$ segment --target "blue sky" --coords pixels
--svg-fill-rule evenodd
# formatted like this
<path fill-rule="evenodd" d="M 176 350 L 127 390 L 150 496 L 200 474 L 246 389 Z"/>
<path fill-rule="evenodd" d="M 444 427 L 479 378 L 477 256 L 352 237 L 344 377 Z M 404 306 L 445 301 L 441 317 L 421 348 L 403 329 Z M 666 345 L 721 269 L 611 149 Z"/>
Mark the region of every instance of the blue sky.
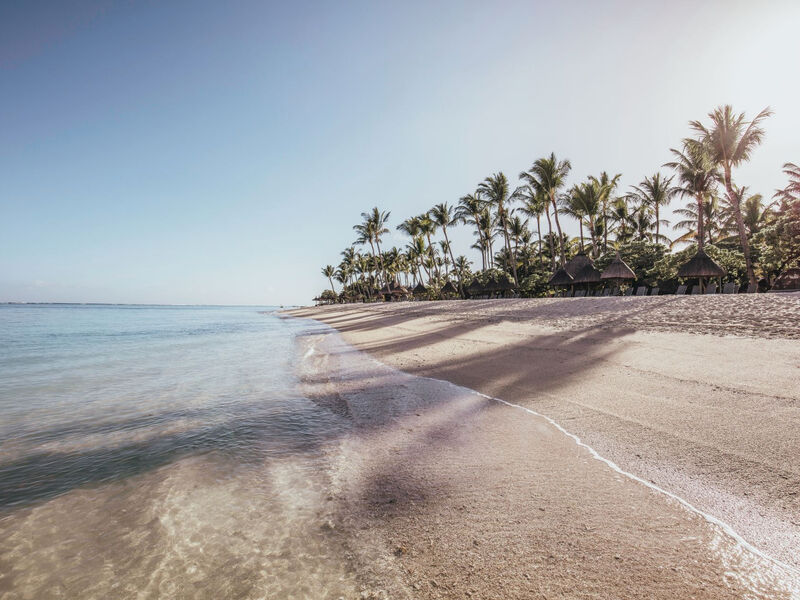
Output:
<path fill-rule="evenodd" d="M 279 304 L 305 303 L 327 284 L 318 271 L 354 240 L 352 225 L 373 205 L 392 212 L 390 226 L 443 200 L 453 203 L 493 172 L 503 170 L 512 180 L 535 159 L 552 151 L 573 161 L 572 183 L 603 170 L 622 173 L 623 188 L 658 170 L 688 131 L 687 122 L 726 102 L 749 115 L 772 105 L 765 143 L 734 178 L 767 196 L 784 183 L 780 168 L 785 161 L 800 162 L 799 2 L 549 2 L 291 3 L 239 2 L 29 2 L 10 0 L 0 6 L 0 301 L 74 301 Z M 468 253 L 472 233 L 463 227 L 452 236 L 456 253 Z M 393 232 L 386 245 L 406 243 L 404 236 Z"/>

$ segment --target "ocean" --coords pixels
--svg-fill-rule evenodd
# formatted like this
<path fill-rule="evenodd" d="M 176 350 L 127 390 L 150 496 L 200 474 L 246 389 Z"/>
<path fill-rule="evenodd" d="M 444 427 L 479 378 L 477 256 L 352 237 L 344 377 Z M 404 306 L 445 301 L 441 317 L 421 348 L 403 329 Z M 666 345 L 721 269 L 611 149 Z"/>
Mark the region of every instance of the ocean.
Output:
<path fill-rule="evenodd" d="M 280 318 L 271 307 L 68 305 L 0 305 L 0 598 L 352 598 L 356 585 L 341 548 L 327 530 L 326 499 L 330 485 L 332 450 L 350 426 L 346 418 L 300 394 L 296 366 L 302 358 L 297 339 L 309 331 L 308 321 Z"/>

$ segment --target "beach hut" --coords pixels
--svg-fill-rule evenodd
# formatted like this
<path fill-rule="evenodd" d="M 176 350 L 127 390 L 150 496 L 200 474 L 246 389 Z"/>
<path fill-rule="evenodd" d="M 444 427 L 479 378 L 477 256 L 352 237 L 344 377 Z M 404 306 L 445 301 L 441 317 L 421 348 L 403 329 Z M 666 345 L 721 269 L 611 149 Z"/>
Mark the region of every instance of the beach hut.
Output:
<path fill-rule="evenodd" d="M 561 288 L 565 289 L 573 284 L 573 277 L 567 272 L 565 268 L 558 268 L 553 274 L 549 280 L 548 284 L 554 287 Z"/>
<path fill-rule="evenodd" d="M 443 297 L 451 297 L 459 294 L 458 290 L 451 281 L 448 280 L 442 288 L 440 292 Z"/>
<path fill-rule="evenodd" d="M 595 268 L 593 263 L 590 261 L 586 264 L 583 265 L 573 277 L 573 284 L 584 284 L 588 296 L 589 294 L 589 290 L 592 284 L 596 283 L 601 281 L 601 272 Z"/>
<path fill-rule="evenodd" d="M 800 292 L 800 268 L 789 268 L 777 278 L 770 292 Z"/>
<path fill-rule="evenodd" d="M 465 291 L 470 298 L 478 298 L 486 293 L 483 287 L 476 277 L 467 287 Z"/>
<path fill-rule="evenodd" d="M 412 294 L 415 298 L 419 298 L 426 295 L 428 291 L 425 285 L 421 281 L 412 289 Z"/>
<path fill-rule="evenodd" d="M 627 281 L 634 281 L 637 277 L 630 267 L 621 259 L 621 257 L 618 251 L 615 257 L 612 261 L 601 274 L 601 280 L 615 283 L 617 288 Z"/>
<path fill-rule="evenodd" d="M 410 292 L 404 287 L 400 285 L 395 281 L 393 281 L 382 288 L 379 292 L 386 302 L 402 300 L 410 296 Z"/>
<path fill-rule="evenodd" d="M 681 266 L 678 272 L 678 277 L 685 278 L 698 278 L 701 292 L 704 288 L 704 282 L 705 278 L 721 277 L 725 275 L 726 271 L 707 255 L 704 250 L 700 249 L 688 262 Z"/>
<path fill-rule="evenodd" d="M 513 292 L 516 286 L 511 283 L 509 276 L 504 272 L 498 279 L 496 283 L 496 289 L 500 294 L 502 296 L 506 296 L 506 294 Z"/>
<path fill-rule="evenodd" d="M 565 263 L 564 267 L 563 267 L 570 276 L 574 279 L 578 272 L 587 265 L 593 265 L 591 260 L 585 253 L 581 252 Z"/>

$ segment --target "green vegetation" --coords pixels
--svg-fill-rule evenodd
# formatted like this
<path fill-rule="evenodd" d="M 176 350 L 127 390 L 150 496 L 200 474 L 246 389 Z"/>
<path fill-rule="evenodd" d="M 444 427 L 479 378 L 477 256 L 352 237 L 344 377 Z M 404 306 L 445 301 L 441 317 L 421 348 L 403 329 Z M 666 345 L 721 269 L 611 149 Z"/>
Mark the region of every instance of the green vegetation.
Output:
<path fill-rule="evenodd" d="M 318 298 L 323 301 L 372 301 L 401 285 L 409 290 L 421 283 L 425 288 L 422 298 L 442 298 L 442 288 L 450 281 L 462 296 L 474 279 L 485 285 L 504 281 L 525 297 L 553 295 L 547 282 L 553 272 L 580 251 L 589 255 L 601 271 L 618 253 L 636 274 L 637 282 L 670 290 L 678 286 L 678 269 L 701 248 L 727 271 L 726 279 L 744 284 L 761 280 L 768 286 L 785 270 L 800 262 L 800 166 L 785 163 L 786 187 L 775 192 L 771 203 L 734 180 L 734 170 L 749 160 L 764 138 L 763 121 L 772 114 L 767 108 L 750 121 L 727 104 L 708 113 L 709 123 L 690 121 L 693 137 L 684 138 L 679 149 L 670 149 L 674 159 L 663 166 L 673 173 L 654 172 L 624 194 L 617 188 L 621 174 L 601 173 L 567 187 L 571 163 L 552 154 L 534 161 L 530 169 L 519 174 L 519 183 L 514 190 L 503 172 L 492 174 L 452 206 L 445 201 L 418 215 L 410 217 L 395 226 L 410 238 L 404 248 L 381 248 L 381 239 L 389 230 L 390 212 L 376 208 L 361 214 L 362 222 L 354 226 L 357 236 L 354 245 L 345 249 L 338 267 L 326 266 L 321 270 L 331 286 Z M 470 227 L 476 239 L 472 247 L 481 254 L 480 270 L 473 272 L 471 263 L 464 255 L 455 256 L 448 233 L 456 226 Z M 665 208 L 675 201 L 686 202 L 673 212 L 684 219 L 674 224 L 679 235 L 673 240 L 663 234 L 669 222 L 662 218 Z M 577 220 L 579 235 L 573 239 L 562 232 L 561 218 Z M 334 277 L 343 287 L 338 294 L 334 288 Z"/>

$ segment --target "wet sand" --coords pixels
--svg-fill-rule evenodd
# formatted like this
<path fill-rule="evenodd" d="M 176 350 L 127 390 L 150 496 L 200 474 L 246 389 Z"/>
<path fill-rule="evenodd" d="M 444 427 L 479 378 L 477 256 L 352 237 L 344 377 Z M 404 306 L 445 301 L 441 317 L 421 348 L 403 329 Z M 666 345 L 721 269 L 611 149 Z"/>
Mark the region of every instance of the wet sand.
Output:
<path fill-rule="evenodd" d="M 728 533 L 675 500 L 613 470 L 543 418 L 450 386 L 450 392 L 408 394 L 422 380 L 367 361 L 358 349 L 409 374 L 445 380 L 526 407 L 551 418 L 623 469 L 688 501 L 698 509 L 729 524 L 759 551 L 797 568 L 800 554 L 800 471 L 795 458 L 800 443 L 799 338 L 800 297 L 755 296 L 727 298 L 620 298 L 492 301 L 344 306 L 294 310 L 293 315 L 318 319 L 336 328 L 350 347 L 323 335 L 316 356 L 318 377 L 308 380 L 309 394 L 342 405 L 360 429 L 346 439 L 334 502 L 339 502 L 338 527 L 371 538 L 352 547 L 362 573 L 372 573 L 374 591 L 397 587 L 389 597 L 601 597 L 792 597 L 798 594 L 797 570 L 783 570 L 738 544 Z M 370 548 L 369 556 L 358 558 L 360 548 Z M 381 418 L 378 403 L 392 414 Z"/>

